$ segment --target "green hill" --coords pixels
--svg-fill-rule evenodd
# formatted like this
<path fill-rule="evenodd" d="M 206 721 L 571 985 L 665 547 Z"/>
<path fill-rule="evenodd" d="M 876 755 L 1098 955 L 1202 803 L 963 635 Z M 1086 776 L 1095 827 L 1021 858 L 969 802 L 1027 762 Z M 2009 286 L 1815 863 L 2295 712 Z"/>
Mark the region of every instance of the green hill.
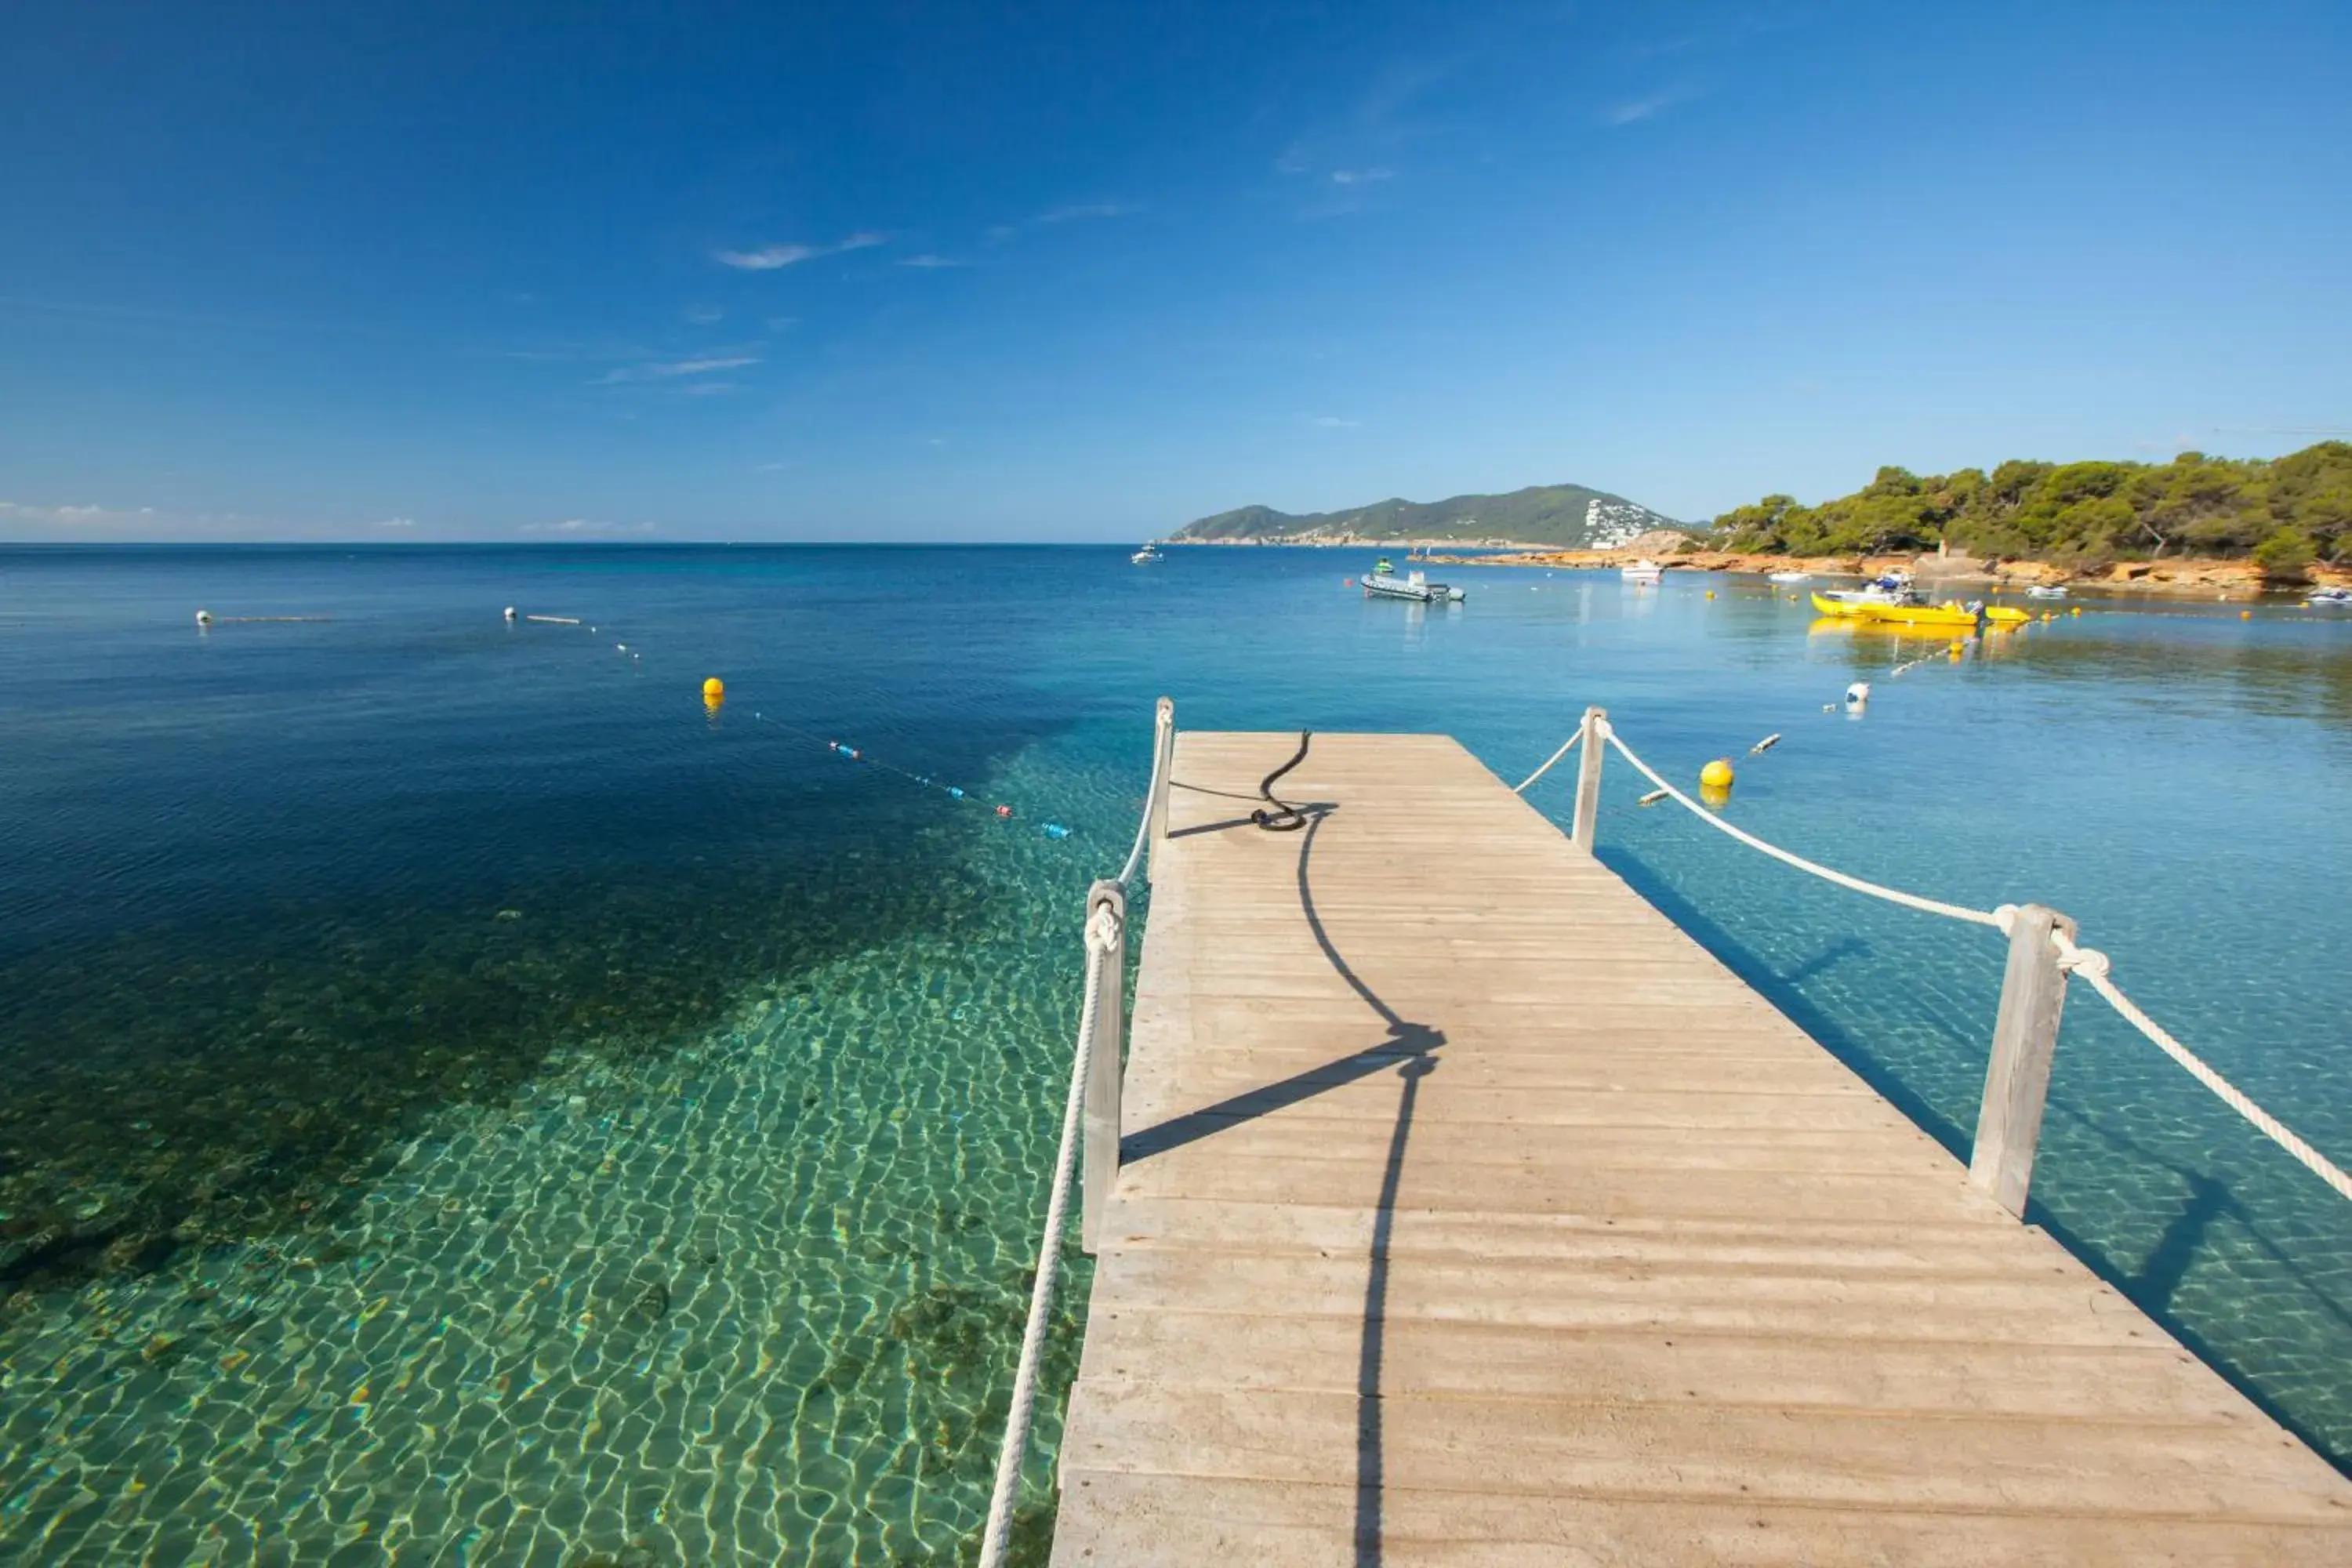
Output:
<path fill-rule="evenodd" d="M 1499 541 L 1567 548 L 1609 548 L 1652 530 L 1682 528 L 1675 521 L 1614 495 L 1575 485 L 1531 487 L 1501 495 L 1468 494 L 1427 503 L 1394 499 L 1330 513 L 1288 514 L 1258 504 L 1192 521 L 1172 536 L 1176 541 L 1244 542 L 1400 542 L 1409 540 Z"/>

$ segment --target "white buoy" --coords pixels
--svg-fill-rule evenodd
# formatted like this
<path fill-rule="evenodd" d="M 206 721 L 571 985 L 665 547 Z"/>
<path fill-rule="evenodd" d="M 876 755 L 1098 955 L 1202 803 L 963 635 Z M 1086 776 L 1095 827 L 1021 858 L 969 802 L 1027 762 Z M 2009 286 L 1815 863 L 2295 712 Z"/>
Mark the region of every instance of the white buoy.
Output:
<path fill-rule="evenodd" d="M 503 619 L 510 624 L 518 619 L 518 610 L 511 605 L 503 609 Z"/>
<path fill-rule="evenodd" d="M 201 626 L 209 626 L 212 623 L 213 619 L 208 610 L 200 608 L 195 615 L 195 623 Z"/>
<path fill-rule="evenodd" d="M 1850 684 L 1843 697 L 1848 706 L 1856 707 L 1866 705 L 1871 694 L 1870 683 L 1858 681 Z"/>

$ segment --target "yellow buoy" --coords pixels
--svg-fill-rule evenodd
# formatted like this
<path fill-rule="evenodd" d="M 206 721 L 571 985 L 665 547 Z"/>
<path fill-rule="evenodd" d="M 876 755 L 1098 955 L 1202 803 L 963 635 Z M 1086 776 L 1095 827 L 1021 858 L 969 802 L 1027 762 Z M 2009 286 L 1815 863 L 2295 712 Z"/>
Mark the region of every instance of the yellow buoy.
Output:
<path fill-rule="evenodd" d="M 1716 595 L 1715 591 L 1709 590 L 1705 593 L 1706 599 L 1712 600 L 1716 598 Z"/>
<path fill-rule="evenodd" d="M 2071 613 L 2073 616 L 2079 617 L 2083 612 L 2081 606 L 2072 606 Z"/>
<path fill-rule="evenodd" d="M 1734 783 L 1735 775 L 1733 766 L 1727 758 L 1717 758 L 1706 764 L 1700 772 L 1700 784 L 1704 790 L 1728 790 Z"/>
<path fill-rule="evenodd" d="M 719 678 L 714 676 L 706 679 L 702 687 L 703 698 L 709 702 L 717 702 L 724 700 L 725 693 L 724 682 Z"/>
<path fill-rule="evenodd" d="M 1949 652 L 1953 658 L 1959 658 L 1965 650 L 1965 641 L 1961 639 L 1953 639 L 1949 645 Z"/>
<path fill-rule="evenodd" d="M 2240 613 L 2240 617 L 2242 621 L 2251 619 L 2251 611 L 2242 609 Z"/>

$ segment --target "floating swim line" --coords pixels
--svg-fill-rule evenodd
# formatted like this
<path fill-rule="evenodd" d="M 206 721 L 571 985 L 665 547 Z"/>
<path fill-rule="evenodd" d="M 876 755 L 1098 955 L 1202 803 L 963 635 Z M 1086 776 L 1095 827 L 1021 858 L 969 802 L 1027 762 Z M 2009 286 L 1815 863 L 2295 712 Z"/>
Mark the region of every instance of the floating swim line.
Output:
<path fill-rule="evenodd" d="M 865 748 L 823 735 L 755 710 L 751 716 L 754 721 L 819 746 L 843 760 L 878 768 L 926 790 L 935 791 L 956 802 L 977 799 L 965 789 L 869 755 Z M 510 605 L 502 614 L 509 626 L 526 623 L 572 627 L 601 637 L 600 627 L 583 617 L 520 613 Z M 1045 836 L 1056 841 L 1072 837 L 1075 829 L 1057 821 L 1045 820 L 1038 825 Z M 1028 819 L 1009 803 L 997 802 L 992 805 L 992 816 L 1001 820 Z M 642 649 L 633 649 L 627 642 L 614 642 L 613 650 L 635 663 L 642 661 Z M 714 698 L 705 684 L 705 701 L 714 709 L 724 700 L 723 689 Z"/>

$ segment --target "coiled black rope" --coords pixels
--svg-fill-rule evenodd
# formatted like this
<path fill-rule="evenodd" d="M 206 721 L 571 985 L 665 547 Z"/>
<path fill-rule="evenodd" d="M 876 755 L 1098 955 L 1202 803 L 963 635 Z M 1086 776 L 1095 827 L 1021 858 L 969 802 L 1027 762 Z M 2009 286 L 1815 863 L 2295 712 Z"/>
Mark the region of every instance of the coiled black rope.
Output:
<path fill-rule="evenodd" d="M 1272 785 L 1305 760 L 1308 752 L 1311 731 L 1300 731 L 1298 749 L 1290 760 L 1268 774 L 1261 783 L 1260 794 L 1274 810 L 1255 809 L 1250 819 L 1262 829 L 1269 831 L 1294 831 L 1304 827 L 1308 820 L 1307 815 L 1297 807 L 1276 797 L 1272 792 Z"/>

